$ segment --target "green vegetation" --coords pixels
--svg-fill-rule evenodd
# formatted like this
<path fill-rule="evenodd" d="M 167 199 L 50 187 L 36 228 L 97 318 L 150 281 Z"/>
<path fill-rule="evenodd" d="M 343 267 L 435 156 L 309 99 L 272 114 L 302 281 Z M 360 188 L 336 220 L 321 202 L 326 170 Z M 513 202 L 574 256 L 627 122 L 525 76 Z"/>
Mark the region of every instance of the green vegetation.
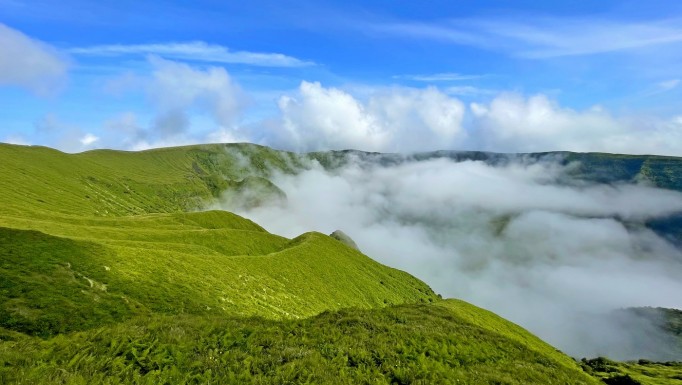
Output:
<path fill-rule="evenodd" d="M 599 357 L 591 360 L 583 359 L 581 363 L 585 371 L 611 385 L 655 385 L 682 384 L 682 362 L 672 362 L 660 363 L 643 360 L 636 362 L 616 362 L 603 357 Z"/>
<path fill-rule="evenodd" d="M 489 312 L 460 301 L 440 299 L 427 285 L 406 273 L 381 265 L 335 238 L 310 232 L 290 240 L 270 233 L 253 222 L 225 211 L 198 211 L 222 199 L 234 199 L 243 205 L 258 205 L 265 199 L 286 199 L 270 179 L 274 172 L 295 172 L 306 165 L 306 157 L 248 144 L 193 146 L 134 152 L 101 150 L 69 155 L 48 148 L 0 145 L 0 383 L 119 384 L 246 383 L 269 384 L 327 383 L 430 384 L 596 384 L 574 361 L 521 328 Z M 582 365 L 591 372 L 602 375 L 589 365 Z"/>
<path fill-rule="evenodd" d="M 265 232 L 232 228 L 196 229 L 186 223 L 181 230 L 139 228 L 136 232 L 124 227 L 113 229 L 90 226 L 89 241 L 47 235 L 43 232 L 0 228 L 0 251 L 3 281 L 0 285 L 0 326 L 34 335 L 47 336 L 74 330 L 81 330 L 140 314 L 160 313 L 183 314 L 223 314 L 275 318 L 296 318 L 310 316 L 325 310 L 353 307 L 372 308 L 396 303 L 433 301 L 436 297 L 426 285 L 405 273 L 383 266 L 330 238 L 316 233 L 305 234 L 291 241 Z M 228 213 L 209 212 L 174 216 L 190 221 L 195 217 L 226 215 L 234 227 L 246 227 L 245 220 Z M 88 231 L 81 226 L 62 226 L 62 232 L 74 236 Z"/>
<path fill-rule="evenodd" d="M 103 150 L 73 155 L 64 154 L 51 149 L 1 145 L 0 160 L 4 166 L 0 178 L 0 252 L 3 279 L 0 288 L 0 326 L 32 335 L 47 336 L 114 323 L 135 316 L 153 314 L 175 314 L 257 316 L 273 319 L 309 317 L 323 311 L 350 307 L 371 308 L 403 303 L 430 302 L 438 299 L 428 286 L 405 273 L 386 267 L 326 236 L 310 232 L 292 240 L 268 233 L 253 222 L 224 211 L 187 212 L 210 204 L 216 195 L 214 188 L 219 180 L 239 194 L 254 186 L 274 195 L 282 192 L 264 177 L 274 170 L 286 171 L 294 162 L 293 155 L 251 145 L 185 147 L 132 153 Z"/>
<path fill-rule="evenodd" d="M 237 185 L 246 177 L 267 177 L 275 170 L 290 172 L 301 165 L 301 159 L 292 153 L 280 152 L 263 147 L 249 144 L 196 146 L 160 149 L 138 152 L 99 150 L 70 155 L 49 148 L 19 146 L 0 144 L 0 203 L 0 214 L 12 214 L 26 218 L 56 214 L 95 216 L 114 216 L 170 212 L 184 212 L 200 209 L 230 186 Z"/>
<path fill-rule="evenodd" d="M 435 305 L 403 305 L 375 310 L 347 310 L 328 312 L 301 320 L 276 322 L 252 318 L 198 317 L 194 316 L 137 318 L 114 326 L 42 340 L 20 337 L 0 344 L 0 382 L 7 384 L 23 383 L 102 384 L 134 383 L 145 384 L 323 384 L 594 384 L 595 380 L 577 370 L 574 362 L 527 333 L 492 314 L 459 301 L 445 301 Z"/>

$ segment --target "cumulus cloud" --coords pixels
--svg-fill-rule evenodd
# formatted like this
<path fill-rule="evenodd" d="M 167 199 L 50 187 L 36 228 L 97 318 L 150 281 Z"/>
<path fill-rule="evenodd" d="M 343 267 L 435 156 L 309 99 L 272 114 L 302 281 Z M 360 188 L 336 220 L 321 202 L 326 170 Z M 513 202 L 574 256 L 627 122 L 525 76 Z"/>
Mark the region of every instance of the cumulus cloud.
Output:
<path fill-rule="evenodd" d="M 176 114 L 176 119 L 169 117 L 169 122 L 179 127 L 184 126 L 174 120 L 184 119 L 179 112 L 192 108 L 208 112 L 215 121 L 224 127 L 233 125 L 245 106 L 246 97 L 241 88 L 232 78 L 223 67 L 210 67 L 203 69 L 191 66 L 187 64 L 165 60 L 157 57 L 150 57 L 150 62 L 154 68 L 152 75 L 153 79 L 149 87 L 149 93 L 152 101 L 159 109 L 171 115 Z"/>
<path fill-rule="evenodd" d="M 544 94 L 528 96 L 516 93 L 500 93 L 487 103 L 470 103 L 468 110 L 453 94 L 489 94 L 495 91 L 462 87 L 451 89 L 398 87 L 373 89 L 362 99 L 344 90 L 315 83 L 302 82 L 297 94 L 282 96 L 279 101 L 280 124 L 269 126 L 263 143 L 286 149 L 304 151 L 351 149 L 386 152 L 405 152 L 447 149 L 480 150 L 498 152 L 535 152 L 556 151 L 603 152 L 637 154 L 682 155 L 682 125 L 678 116 L 667 119 L 630 116 L 616 116 L 598 105 L 582 111 L 563 107 Z"/>
<path fill-rule="evenodd" d="M 118 136 L 110 135 L 108 139 L 119 142 L 119 146 L 130 149 L 142 149 L 219 141 L 227 141 L 241 139 L 248 141 L 240 132 L 239 121 L 249 102 L 248 96 L 223 67 L 201 67 L 150 56 L 151 71 L 148 77 L 127 74 L 120 79 L 125 88 L 140 88 L 145 91 L 151 110 L 151 118 L 149 122 L 139 122 L 138 116 L 131 112 L 126 112 L 105 122 L 104 129 L 110 133 L 118 133 Z M 119 86 L 118 81 L 114 81 L 114 85 Z"/>
<path fill-rule="evenodd" d="M 60 86 L 65 77 L 68 66 L 68 60 L 54 48 L 40 41 L 33 39 L 18 31 L 0 23 L 0 85 L 10 85 L 24 87 L 40 94 L 49 93 Z"/>
<path fill-rule="evenodd" d="M 85 147 L 89 146 L 93 144 L 98 141 L 99 141 L 99 137 L 96 136 L 91 133 L 87 133 L 82 137 L 79 140 L 81 144 Z"/>
<path fill-rule="evenodd" d="M 123 86 L 145 90 L 151 109 L 151 119 L 142 122 L 113 124 L 126 136 L 122 139 L 91 132 L 101 138 L 99 144 L 130 149 L 167 145 L 212 142 L 251 142 L 294 151 L 313 151 L 351 149 L 384 152 L 410 152 L 449 149 L 501 152 L 537 152 L 556 151 L 601 152 L 682 156 L 682 117 L 618 116 L 599 106 L 578 110 L 567 108 L 543 94 L 528 96 L 516 93 L 506 93 L 466 86 L 441 88 L 381 87 L 366 87 L 361 89 L 326 87 L 319 83 L 303 81 L 296 91 L 280 96 L 277 102 L 278 112 L 274 115 L 244 124 L 244 113 L 250 105 L 250 97 L 223 67 L 204 67 L 150 57 L 151 70 L 147 77 L 127 75 L 121 78 Z M 493 94 L 498 95 L 485 102 L 474 102 L 466 106 L 454 94 L 489 98 Z M 104 127 L 113 126 L 109 120 Z"/>
<path fill-rule="evenodd" d="M 562 107 L 544 95 L 526 97 L 511 92 L 500 95 L 487 104 L 471 103 L 470 108 L 473 115 L 473 128 L 476 138 L 472 144 L 480 149 L 504 152 L 570 151 L 587 152 L 591 151 L 620 153 L 645 154 L 682 155 L 682 128 L 677 119 L 666 121 L 651 119 L 644 122 L 640 120 L 615 117 L 602 108 L 596 107 L 583 111 L 577 111 Z"/>
<path fill-rule="evenodd" d="M 411 151 L 428 149 L 438 145 L 452 146 L 464 136 L 461 124 L 465 108 L 459 100 L 451 98 L 437 89 L 431 87 L 423 89 L 403 88 L 395 88 L 375 93 L 367 101 L 363 102 L 347 92 L 336 88 L 325 88 L 319 83 L 302 82 L 296 96 L 283 96 L 279 101 L 282 122 L 281 129 L 274 133 L 276 145 L 303 151 L 314 150 L 353 148 L 374 151 Z"/>
<path fill-rule="evenodd" d="M 620 359 L 646 357 L 670 360 L 646 334 L 654 330 L 622 329 L 608 317 L 613 309 L 630 306 L 661 306 L 682 308 L 680 275 L 682 271 L 682 252 L 642 225 L 645 221 L 682 211 L 682 194 L 640 185 L 602 186 L 571 180 L 569 170 L 550 160 L 536 163 L 516 162 L 499 167 L 472 161 L 456 163 L 448 159 L 433 159 L 426 161 L 409 161 L 389 166 L 358 160 L 332 172 L 315 165 L 297 175 L 280 175 L 273 180 L 287 195 L 288 203 L 238 211 L 273 232 L 291 237 L 312 229 L 327 233 L 340 229 L 352 237 L 363 252 L 387 264 L 415 274 L 445 296 L 461 298 L 494 311 L 520 324 L 569 354 L 579 357 L 605 355 Z"/>

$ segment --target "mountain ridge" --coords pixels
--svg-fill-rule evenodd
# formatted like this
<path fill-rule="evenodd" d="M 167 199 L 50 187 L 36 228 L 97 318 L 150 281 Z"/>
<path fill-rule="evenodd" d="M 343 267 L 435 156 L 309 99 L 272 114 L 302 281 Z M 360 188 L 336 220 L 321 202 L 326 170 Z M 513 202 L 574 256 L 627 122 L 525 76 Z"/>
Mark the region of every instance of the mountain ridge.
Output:
<path fill-rule="evenodd" d="M 257 145 L 202 145 L 134 152 L 99 150 L 69 155 L 52 149 L 0 145 L 0 274 L 3 278 L 0 294 L 0 379 L 13 384 L 26 377 L 37 382 L 94 383 L 122 382 L 151 383 L 161 380 L 182 383 L 209 381 L 277 381 L 345 383 L 371 378 L 381 383 L 423 383 L 458 378 L 503 383 L 551 383 L 560 378 L 571 383 L 596 383 L 572 360 L 523 329 L 484 310 L 457 300 L 442 301 L 425 283 L 404 272 L 384 266 L 328 236 L 313 232 L 289 239 L 268 233 L 259 224 L 225 211 L 194 211 L 211 206 L 210 202 L 248 177 L 269 178 L 273 172 L 291 172 L 317 159 L 316 155 L 281 152 Z M 237 358 L 224 352 L 216 355 L 210 335 L 231 322 L 240 330 L 260 330 L 264 338 L 245 342 L 235 335 L 221 337 L 231 344 L 243 344 L 245 359 L 260 351 L 269 361 L 289 356 L 292 361 L 263 363 L 248 374 L 231 371 L 205 372 L 213 366 L 212 355 L 229 361 Z M 406 347 L 397 356 L 384 346 L 348 345 L 348 349 L 325 357 L 324 343 L 307 345 L 306 332 L 317 342 L 317 330 L 382 339 L 385 334 L 405 338 Z M 289 349 L 301 349 L 302 343 L 320 368 L 343 368 L 345 375 L 335 379 L 305 368 L 305 356 L 291 356 Z M 263 350 L 268 337 L 278 341 L 285 337 L 272 330 L 285 330 L 300 321 L 304 336 L 284 343 L 274 351 Z M 424 314 L 423 322 L 441 328 L 446 345 L 423 333 L 417 314 Z M 196 337 L 199 346 L 182 337 L 168 336 L 158 328 L 165 323 Z M 406 363 L 397 370 L 371 357 L 375 350 Z M 426 346 L 408 338 L 409 333 L 424 336 Z M 474 343 L 470 335 L 486 336 L 487 345 Z M 168 344 L 181 338 L 182 349 L 172 350 Z M 201 350 L 195 367 L 191 358 L 193 349 Z M 496 360 L 511 359 L 509 366 L 494 364 Z M 407 319 L 414 319 L 408 329 L 402 329 Z M 496 356 L 495 349 L 506 352 L 506 356 Z M 135 339 L 119 339 L 130 332 Z M 353 346 L 364 353 L 353 355 Z"/>

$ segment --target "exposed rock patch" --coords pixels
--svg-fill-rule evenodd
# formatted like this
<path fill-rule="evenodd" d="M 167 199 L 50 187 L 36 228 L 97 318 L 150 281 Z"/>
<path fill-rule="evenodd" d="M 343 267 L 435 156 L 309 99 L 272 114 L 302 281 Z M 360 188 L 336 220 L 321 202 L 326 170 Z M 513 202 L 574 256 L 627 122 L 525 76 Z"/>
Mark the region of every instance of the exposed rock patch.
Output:
<path fill-rule="evenodd" d="M 337 230 L 330 234 L 330 238 L 331 237 L 339 241 L 347 246 L 357 250 L 359 251 L 360 250 L 356 243 L 354 242 L 352 238 L 340 230 Z"/>

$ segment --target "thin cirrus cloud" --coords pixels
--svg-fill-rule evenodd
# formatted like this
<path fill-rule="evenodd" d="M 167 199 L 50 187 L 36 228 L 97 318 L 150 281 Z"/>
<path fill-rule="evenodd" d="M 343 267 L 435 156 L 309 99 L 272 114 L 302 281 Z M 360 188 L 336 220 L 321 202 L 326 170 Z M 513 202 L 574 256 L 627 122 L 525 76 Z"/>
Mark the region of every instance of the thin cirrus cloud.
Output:
<path fill-rule="evenodd" d="M 400 75 L 394 76 L 394 79 L 401 79 L 417 81 L 422 82 L 445 82 L 454 81 L 469 80 L 478 79 L 486 75 L 468 75 L 456 73 L 448 72 L 443 73 L 426 74 L 408 75 Z"/>
<path fill-rule="evenodd" d="M 680 83 L 680 79 L 672 79 L 664 81 L 658 83 L 657 86 L 661 92 L 669 91 L 674 89 L 677 88 Z"/>
<path fill-rule="evenodd" d="M 648 97 L 666 93 L 676 90 L 680 84 L 680 79 L 669 79 L 667 80 L 660 81 L 651 85 L 650 89 L 642 94 L 644 97 Z"/>
<path fill-rule="evenodd" d="M 448 95 L 467 96 L 485 96 L 501 94 L 499 90 L 483 88 L 473 86 L 452 86 L 446 87 L 443 91 Z"/>
<path fill-rule="evenodd" d="M 243 51 L 233 51 L 224 46 L 211 44 L 199 41 L 191 42 L 176 42 L 157 44 L 135 44 L 127 45 L 123 44 L 101 45 L 86 47 L 75 47 L 68 50 L 71 54 L 87 56 L 100 56 L 104 57 L 134 55 L 156 55 L 168 59 L 229 64 L 241 64 L 266 67 L 300 67 L 311 66 L 315 63 L 279 53 L 270 53 Z"/>
<path fill-rule="evenodd" d="M 678 43 L 682 43 L 682 28 L 679 19 L 654 20 L 643 22 L 631 22 L 591 18 L 535 17 L 527 20 L 509 19 L 460 19 L 429 22 L 398 22 L 369 25 L 374 32 L 397 36 L 406 36 L 411 38 L 437 40 L 460 45 L 467 45 L 495 51 L 502 51 L 515 56 L 532 59 L 587 55 L 611 52 L 623 52 Z"/>

